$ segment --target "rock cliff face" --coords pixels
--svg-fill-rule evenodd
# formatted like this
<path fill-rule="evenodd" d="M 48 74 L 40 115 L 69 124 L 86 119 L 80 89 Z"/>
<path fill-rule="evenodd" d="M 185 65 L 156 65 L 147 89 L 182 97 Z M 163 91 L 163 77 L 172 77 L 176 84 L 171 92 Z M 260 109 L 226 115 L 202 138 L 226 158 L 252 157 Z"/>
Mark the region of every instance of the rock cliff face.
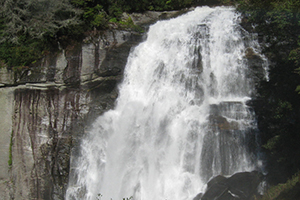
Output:
<path fill-rule="evenodd" d="M 76 156 L 81 136 L 86 133 L 94 119 L 107 110 L 112 108 L 118 95 L 117 86 L 121 79 L 130 49 L 143 40 L 143 34 L 122 30 L 108 30 L 101 32 L 93 32 L 81 43 L 73 43 L 58 52 L 51 52 L 40 61 L 29 68 L 24 68 L 17 72 L 4 68 L 0 68 L 0 131 L 0 200 L 16 199 L 21 200 L 35 199 L 54 200 L 64 199 L 65 192 L 67 185 L 71 155 Z M 189 10 L 175 12 L 148 12 L 144 15 L 136 14 L 130 15 L 135 24 L 143 25 L 152 23 L 160 19 L 172 18 Z"/>
<path fill-rule="evenodd" d="M 85 39 L 84 43 L 73 44 L 58 52 L 50 53 L 42 60 L 30 69 L 24 69 L 18 74 L 3 68 L 0 74 L 0 99 L 1 105 L 0 114 L 1 118 L 0 163 L 0 199 L 53 199 L 57 200 L 63 199 L 68 181 L 70 159 L 71 153 L 76 154 L 76 148 L 81 137 L 95 118 L 105 111 L 112 108 L 117 97 L 117 84 L 121 79 L 130 49 L 142 40 L 142 35 L 128 31 L 118 31 L 114 30 L 94 34 Z"/>

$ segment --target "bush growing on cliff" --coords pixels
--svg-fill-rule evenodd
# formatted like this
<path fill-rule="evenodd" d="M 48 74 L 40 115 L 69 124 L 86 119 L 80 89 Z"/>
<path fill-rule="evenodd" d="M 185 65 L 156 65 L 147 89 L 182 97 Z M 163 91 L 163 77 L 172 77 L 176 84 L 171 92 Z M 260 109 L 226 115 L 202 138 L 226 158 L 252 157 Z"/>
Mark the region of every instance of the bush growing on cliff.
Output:
<path fill-rule="evenodd" d="M 299 171 L 297 174 L 293 175 L 293 177 L 289 179 L 286 183 L 275 185 L 277 186 L 273 186 L 260 198 L 255 198 L 255 200 L 259 199 L 260 200 L 268 200 L 279 199 L 277 200 L 286 199 L 291 199 L 289 200 L 295 199 L 299 199 L 300 197 L 300 176 Z"/>
<path fill-rule="evenodd" d="M 8 164 L 10 168 L 12 165 L 12 153 L 13 139 L 13 131 L 12 131 L 10 140 L 9 151 L 9 155 Z"/>

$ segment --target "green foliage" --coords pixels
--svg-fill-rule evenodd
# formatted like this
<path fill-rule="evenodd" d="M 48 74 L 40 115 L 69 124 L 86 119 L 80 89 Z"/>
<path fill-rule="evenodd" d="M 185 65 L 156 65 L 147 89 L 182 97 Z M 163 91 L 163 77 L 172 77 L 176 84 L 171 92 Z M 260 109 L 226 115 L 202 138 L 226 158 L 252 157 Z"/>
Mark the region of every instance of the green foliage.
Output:
<path fill-rule="evenodd" d="M 280 200 L 287 199 L 299 199 L 299 190 L 299 186 L 300 182 L 299 177 L 299 171 L 297 174 L 293 175 L 293 177 L 289 179 L 286 183 L 279 184 L 268 189 L 264 195 L 260 198 L 256 198 L 254 199 L 267 200 L 272 200 L 276 199 Z"/>
<path fill-rule="evenodd" d="M 8 164 L 10 168 L 12 165 L 12 153 L 13 139 L 13 131 L 12 131 L 10 140 L 9 153 L 9 157 Z"/>
<path fill-rule="evenodd" d="M 51 1 L 43 0 L 15 0 L 17 1 L 4 0 L 0 9 L 0 60 L 4 62 L 9 68 L 17 69 L 28 68 L 33 63 L 44 56 L 44 55 L 51 46 L 56 47 L 60 37 L 60 33 L 72 27 L 76 27 L 80 24 L 79 17 L 81 11 L 70 4 L 68 0 L 55 0 Z"/>
<path fill-rule="evenodd" d="M 130 16 L 129 18 L 128 18 L 125 20 L 117 22 L 118 23 L 120 24 L 121 28 L 128 28 L 133 30 L 137 32 L 141 32 L 140 33 L 144 32 L 144 29 L 139 26 L 134 24 Z"/>
<path fill-rule="evenodd" d="M 120 19 L 122 15 L 123 11 L 122 7 L 116 3 L 113 4 L 109 7 L 108 12 L 111 17 L 116 17 L 114 18 Z"/>
<path fill-rule="evenodd" d="M 105 1 L 83 0 L 71 0 L 72 4 L 76 7 L 84 10 L 82 17 L 85 23 L 89 25 L 89 28 L 106 29 L 108 22 L 112 23 L 116 23 L 123 26 L 120 27 L 131 28 L 141 31 L 139 27 L 133 26 L 127 21 L 122 21 L 122 12 L 142 12 L 148 10 L 154 10 L 158 11 L 180 9 L 191 5 L 194 0 L 152 0 L 154 1 L 146 0 L 111 0 Z"/>
<path fill-rule="evenodd" d="M 87 7 L 84 12 L 83 17 L 86 22 L 89 22 L 91 27 L 100 28 L 106 28 L 107 24 L 107 15 L 105 11 L 103 10 L 103 6 L 102 6 L 98 4 L 93 7 Z"/>
<path fill-rule="evenodd" d="M 117 18 L 112 18 L 108 21 L 111 23 L 118 23 L 119 21 L 118 22 Z"/>
<path fill-rule="evenodd" d="M 71 0 L 71 3 L 77 7 L 82 7 L 86 6 L 87 2 L 88 1 L 82 0 Z"/>
<path fill-rule="evenodd" d="M 300 85 L 297 86 L 295 91 L 299 93 L 300 95 Z"/>
<path fill-rule="evenodd" d="M 94 14 L 94 18 L 91 22 L 91 24 L 93 27 L 100 28 L 98 27 L 105 28 L 107 24 L 107 20 L 106 15 L 104 12 L 99 12 L 99 14 L 95 15 Z"/>
<path fill-rule="evenodd" d="M 4 0 L 3 5 L 0 10 L 5 24 L 5 33 L 2 38 L 2 42 L 7 41 L 14 43 L 19 43 L 19 36 L 28 34 L 31 38 L 35 38 L 42 39 L 45 34 L 51 34 L 54 36 L 59 29 L 64 28 L 68 26 L 78 24 L 79 22 L 79 16 L 82 12 L 80 10 L 75 8 L 70 4 L 68 0 L 54 0 L 50 1 L 46 0 L 18 0 L 12 1 L 8 0 Z"/>
<path fill-rule="evenodd" d="M 293 61 L 296 66 L 299 66 L 300 64 L 300 47 L 292 50 L 291 51 L 289 55 L 289 60 Z M 299 71 L 298 72 L 299 74 Z"/>
<path fill-rule="evenodd" d="M 300 66 L 299 68 L 300 64 L 300 44 L 298 41 L 298 45 L 299 47 L 295 49 L 291 50 L 290 54 L 289 55 L 289 60 L 293 61 L 295 65 L 295 66 L 299 67 L 295 69 L 295 72 L 300 75 Z M 295 90 L 295 91 L 299 93 L 297 94 L 300 94 L 300 85 L 298 85 Z"/>
<path fill-rule="evenodd" d="M 145 32 L 143 28 L 139 26 L 134 24 L 131 18 L 131 17 L 126 18 L 128 19 L 119 20 L 116 18 L 111 18 L 109 21 L 109 23 L 112 23 L 118 26 L 119 28 L 124 29 L 128 29 L 141 33 Z"/>
<path fill-rule="evenodd" d="M 97 29 L 107 29 L 109 23 L 113 23 L 117 24 L 119 28 L 129 28 L 139 32 L 143 32 L 142 28 L 133 24 L 133 21 L 129 18 L 126 20 L 122 20 L 122 12 L 142 12 L 148 10 L 170 10 L 183 8 L 191 5 L 193 0 L 54 0 L 50 1 L 46 0 L 4 0 L 0 9 L 0 60 L 1 66 L 7 66 L 18 71 L 28 67 L 44 56 L 46 51 L 47 52 L 58 47 L 58 43 L 65 48 L 72 40 L 79 41 L 82 39 L 85 31 Z"/>
<path fill-rule="evenodd" d="M 276 114 L 273 117 L 280 120 L 287 115 L 286 113 L 291 111 L 293 110 L 292 108 L 292 104 L 286 101 L 282 102 L 282 100 L 280 100 L 277 102 L 278 104 L 275 108 L 274 114 Z"/>
<path fill-rule="evenodd" d="M 34 62 L 39 59 L 44 55 L 45 51 L 43 52 L 46 48 L 43 42 L 43 41 L 37 39 L 33 39 L 28 36 L 22 35 L 19 39 L 18 44 L 14 44 L 10 42 L 5 42 L 0 45 L 0 58 L 5 61 L 8 66 L 15 68 L 17 68 L 21 66 L 27 66 L 27 67 Z"/>
<path fill-rule="evenodd" d="M 275 136 L 267 141 L 268 142 L 264 145 L 262 146 L 266 149 L 271 150 L 275 149 L 276 146 L 280 140 L 280 137 L 281 136 L 277 135 Z"/>

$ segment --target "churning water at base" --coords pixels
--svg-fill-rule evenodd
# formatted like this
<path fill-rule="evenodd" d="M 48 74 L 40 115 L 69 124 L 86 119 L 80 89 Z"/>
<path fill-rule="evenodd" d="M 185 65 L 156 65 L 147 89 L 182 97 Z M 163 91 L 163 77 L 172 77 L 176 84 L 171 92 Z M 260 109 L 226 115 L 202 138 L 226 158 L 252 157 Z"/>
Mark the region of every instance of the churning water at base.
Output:
<path fill-rule="evenodd" d="M 202 7 L 177 18 L 165 21 L 161 21 L 151 26 L 146 41 L 137 46 L 129 57 L 125 71 L 124 80 L 119 89 L 119 95 L 115 109 L 107 112 L 94 122 L 93 128 L 83 140 L 81 146 L 81 155 L 73 165 L 66 197 L 68 199 L 90 199 L 117 200 L 132 196 L 134 200 L 180 200 L 191 199 L 205 189 L 205 185 L 211 177 L 219 174 L 228 175 L 241 171 L 250 171 L 259 167 L 258 160 L 254 153 L 248 147 L 250 142 L 255 147 L 256 124 L 253 114 L 245 103 L 253 93 L 254 84 L 251 77 L 245 54 L 247 48 L 257 52 L 257 43 L 239 26 L 240 16 L 233 8 L 223 7 L 212 8 Z"/>

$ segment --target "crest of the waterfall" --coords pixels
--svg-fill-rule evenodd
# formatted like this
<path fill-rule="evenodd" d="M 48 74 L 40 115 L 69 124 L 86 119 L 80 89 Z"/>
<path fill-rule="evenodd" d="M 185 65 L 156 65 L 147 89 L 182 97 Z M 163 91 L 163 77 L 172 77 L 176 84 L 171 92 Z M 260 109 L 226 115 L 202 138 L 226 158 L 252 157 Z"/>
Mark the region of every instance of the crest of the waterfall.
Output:
<path fill-rule="evenodd" d="M 119 87 L 119 95 L 115 109 L 107 112 L 96 120 L 93 128 L 83 140 L 81 146 L 81 156 L 73 162 L 72 171 L 66 196 L 67 199 L 91 199 L 118 200 L 132 196 L 134 200 L 160 200 L 170 199 L 174 200 L 191 199 L 202 190 L 209 178 L 219 174 L 227 175 L 242 171 L 249 171 L 258 167 L 258 160 L 249 145 L 255 146 L 256 125 L 253 114 L 245 104 L 250 98 L 253 93 L 253 82 L 247 64 L 245 53 L 246 49 L 250 48 L 258 52 L 256 41 L 249 39 L 250 35 L 241 29 L 239 24 L 240 16 L 233 8 L 223 7 L 212 8 L 202 7 L 177 18 L 158 22 L 150 27 L 146 41 L 137 46 L 129 56 L 125 71 L 123 83 Z"/>

